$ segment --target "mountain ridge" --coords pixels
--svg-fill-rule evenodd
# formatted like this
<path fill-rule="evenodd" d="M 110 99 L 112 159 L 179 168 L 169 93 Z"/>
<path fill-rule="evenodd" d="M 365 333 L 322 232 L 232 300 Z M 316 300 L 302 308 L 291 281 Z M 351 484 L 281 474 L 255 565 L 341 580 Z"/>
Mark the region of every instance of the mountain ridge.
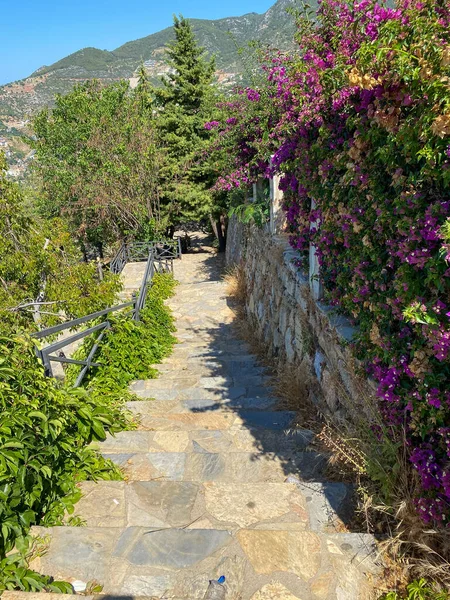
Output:
<path fill-rule="evenodd" d="M 113 50 L 104 50 L 94 47 L 83 48 L 49 65 L 43 65 L 25 78 L 0 86 L 0 116 L 22 116 L 27 109 L 27 103 L 15 106 L 14 95 L 19 92 L 18 87 L 23 86 L 22 94 L 33 94 L 34 88 L 50 78 L 67 80 L 97 78 L 104 79 L 131 78 L 141 61 L 152 61 L 161 62 L 163 49 L 173 37 L 173 27 L 168 27 L 147 36 L 126 42 Z M 286 9 L 295 5 L 295 0 L 279 0 L 264 13 L 251 13 L 214 20 L 198 19 L 189 19 L 199 42 L 210 55 L 215 54 L 219 70 L 239 73 L 242 66 L 239 57 L 238 48 L 253 40 L 271 43 L 276 46 L 286 46 L 294 31 L 295 26 L 292 17 L 286 14 Z M 155 75 L 150 64 L 149 69 L 151 77 Z M 29 102 L 31 109 L 35 102 Z M 265 40 L 266 34 L 269 39 Z"/>
<path fill-rule="evenodd" d="M 93 46 L 84 47 L 79 50 L 72 53 L 50 65 L 44 65 L 34 71 L 29 77 L 38 76 L 50 70 L 56 70 L 59 64 L 68 59 L 86 51 L 94 51 L 105 56 L 110 56 L 116 58 L 135 58 L 135 52 L 127 53 L 127 49 L 132 47 L 136 44 L 140 43 L 157 36 L 169 37 L 174 27 L 170 26 L 159 31 L 141 38 L 137 38 L 124 43 L 112 50 L 102 50 Z M 217 24 L 223 22 L 228 22 L 236 21 L 240 22 L 244 19 L 264 16 L 265 13 L 260 13 L 253 12 L 238 16 L 226 17 L 221 19 L 211 20 L 189 18 L 190 23 L 206 23 Z M 146 57 L 141 57 L 144 61 Z"/>
<path fill-rule="evenodd" d="M 26 133 L 29 116 L 46 106 L 52 106 L 55 95 L 68 93 L 75 84 L 91 79 L 99 79 L 107 83 L 127 78 L 132 86 L 137 82 L 136 71 L 143 62 L 151 81 L 156 83 L 169 69 L 165 55 L 165 47 L 174 37 L 172 26 L 154 33 L 125 43 L 111 51 L 91 47 L 83 48 L 49 65 L 43 65 L 26 78 L 0 86 L 0 144 L 9 154 L 10 163 L 15 161 L 14 151 L 18 137 L 17 132 Z M 294 18 L 286 11 L 296 6 L 296 0 L 278 0 L 265 13 L 253 13 L 214 20 L 190 19 L 196 38 L 207 54 L 216 56 L 216 78 L 220 85 L 230 87 L 241 82 L 245 67 L 244 61 L 239 49 L 254 41 L 283 49 L 292 46 L 295 27 Z"/>

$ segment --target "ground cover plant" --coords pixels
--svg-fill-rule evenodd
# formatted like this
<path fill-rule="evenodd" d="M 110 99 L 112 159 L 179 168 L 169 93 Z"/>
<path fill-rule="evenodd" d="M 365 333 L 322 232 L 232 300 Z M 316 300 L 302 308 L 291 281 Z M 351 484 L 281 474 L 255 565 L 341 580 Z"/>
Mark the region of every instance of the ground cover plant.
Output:
<path fill-rule="evenodd" d="M 385 436 L 405 454 L 413 495 L 402 499 L 422 519 L 422 530 L 445 532 L 450 522 L 450 263 L 450 5 L 439 0 L 400 0 L 393 8 L 367 0 L 359 2 L 324 0 L 314 20 L 305 14 L 298 17 L 298 52 L 290 55 L 273 51 L 265 56 L 266 83 L 258 89 L 244 89 L 223 106 L 225 118 L 205 125 L 217 131 L 216 155 L 225 169 L 215 184 L 218 191 L 237 189 L 274 173 L 281 173 L 291 245 L 306 257 L 311 242 L 316 246 L 327 301 L 352 317 L 360 330 L 354 351 L 377 386 L 378 409 L 383 417 L 383 427 L 373 432 L 382 447 Z M 392 490 L 384 500 L 394 514 L 398 508 L 396 484 L 400 460 L 383 488 Z M 434 548 L 448 557 L 446 541 Z"/>
<path fill-rule="evenodd" d="M 91 442 L 104 440 L 107 432 L 114 433 L 133 426 L 123 407 L 124 401 L 133 397 L 126 388 L 132 379 L 156 377 L 157 372 L 153 365 L 169 354 L 175 341 L 173 319 L 163 301 L 173 293 L 175 283 L 173 276 L 156 274 L 138 323 L 128 315 L 116 316 L 112 321 L 112 327 L 96 356 L 102 366 L 90 373 L 82 388 L 73 389 L 71 385 L 78 372 L 69 368 L 64 385 L 44 376 L 44 369 L 36 357 L 34 343 L 26 334 L 0 338 L 0 348 L 3 358 L 0 364 L 0 517 L 1 525 L 0 548 L 0 594 L 3 589 L 41 590 L 71 593 L 71 585 L 34 572 L 27 567 L 28 559 L 36 553 L 36 545 L 28 535 L 31 525 L 53 526 L 66 522 L 80 496 L 76 483 L 86 479 L 121 479 L 121 474 L 115 465 L 89 446 Z M 89 339 L 78 352 L 83 357 L 93 342 Z"/>
<path fill-rule="evenodd" d="M 158 373 L 154 366 L 170 353 L 176 340 L 173 334 L 175 330 L 173 318 L 168 307 L 164 305 L 164 300 L 173 295 L 176 282 L 171 274 L 155 274 L 148 292 L 145 305 L 140 314 L 140 321 L 134 321 L 129 315 L 109 315 L 111 327 L 101 344 L 95 360 L 101 363 L 100 367 L 92 368 L 88 373 L 83 383 L 83 387 L 88 390 L 91 397 L 100 398 L 114 406 L 121 406 L 126 399 L 134 399 L 134 395 L 127 389 L 131 380 L 155 378 Z M 77 357 L 82 359 L 87 356 L 95 340 L 88 338 L 76 353 Z M 67 383 L 73 383 L 79 371 L 79 367 L 71 367 L 66 371 Z"/>
<path fill-rule="evenodd" d="M 436 592 L 428 586 L 425 579 L 420 579 L 408 585 L 405 595 L 400 595 L 395 592 L 391 592 L 383 596 L 381 600 L 447 600 L 449 595 L 445 592 Z"/>
<path fill-rule="evenodd" d="M 9 589 L 67 591 L 67 586 L 55 584 L 48 578 L 34 574 L 26 567 L 26 558 L 30 549 L 29 529 L 33 525 L 51 526 L 61 524 L 66 512 L 71 513 L 79 495 L 75 484 L 82 479 L 121 479 L 120 473 L 114 465 L 88 446 L 92 441 L 105 439 L 106 431 L 113 433 L 127 427 L 127 419 L 121 411 L 91 397 L 83 390 L 73 390 L 60 385 L 53 379 L 45 377 L 43 368 L 37 359 L 32 340 L 23 334 L 0 338 L 1 361 L 0 368 L 0 520 L 1 524 L 0 547 L 0 590 Z"/>

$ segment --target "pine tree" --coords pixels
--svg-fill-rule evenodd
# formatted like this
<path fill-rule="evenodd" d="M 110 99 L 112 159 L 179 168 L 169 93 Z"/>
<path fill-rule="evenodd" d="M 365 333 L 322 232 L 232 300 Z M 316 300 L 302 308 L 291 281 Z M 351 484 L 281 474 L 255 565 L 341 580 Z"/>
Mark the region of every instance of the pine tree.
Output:
<path fill-rule="evenodd" d="M 215 109 L 216 93 L 213 81 L 215 66 L 215 59 L 207 59 L 203 48 L 198 45 L 189 21 L 181 17 L 174 17 L 175 40 L 168 45 L 167 52 L 171 72 L 163 80 L 163 86 L 156 91 L 156 103 L 159 114 L 157 119 L 160 144 L 165 150 L 165 159 L 160 171 L 160 195 L 161 203 L 166 209 L 168 224 L 172 225 L 188 220 L 198 220 L 208 215 L 211 207 L 211 196 L 208 190 L 211 184 L 212 178 L 204 159 L 211 134 L 204 128 L 205 122 L 210 120 Z"/>
<path fill-rule="evenodd" d="M 180 18 L 174 16 L 174 22 L 175 40 L 170 43 L 167 48 L 167 55 L 169 59 L 169 66 L 175 71 L 163 80 L 165 88 L 166 104 L 173 104 L 183 107 L 185 114 L 195 115 L 202 108 L 208 96 L 213 79 L 215 68 L 215 61 L 212 57 L 208 62 L 204 57 L 205 50 L 197 44 L 190 22 L 180 16 Z"/>

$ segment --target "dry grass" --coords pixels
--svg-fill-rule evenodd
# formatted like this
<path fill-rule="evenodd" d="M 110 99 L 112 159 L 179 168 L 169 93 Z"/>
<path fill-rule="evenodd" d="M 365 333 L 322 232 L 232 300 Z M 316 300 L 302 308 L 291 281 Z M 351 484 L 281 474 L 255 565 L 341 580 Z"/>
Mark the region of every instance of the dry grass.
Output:
<path fill-rule="evenodd" d="M 423 577 L 446 589 L 450 584 L 450 538 L 447 531 L 428 528 L 416 513 L 414 498 L 418 497 L 420 489 L 419 479 L 408 458 L 406 436 L 394 444 L 389 433 L 383 428 L 379 413 L 372 423 L 378 424 L 378 428 L 367 427 L 367 420 L 347 421 L 338 428 L 331 425 L 326 425 L 318 436 L 319 442 L 332 456 L 331 463 L 343 478 L 352 477 L 357 487 L 359 502 L 357 520 L 367 531 L 380 537 L 380 552 L 384 557 L 385 570 L 378 584 L 382 591 L 396 589 L 403 590 L 410 579 Z M 364 398 L 369 403 L 371 398 Z"/>
<path fill-rule="evenodd" d="M 224 277 L 224 279 L 227 284 L 227 292 L 238 304 L 242 309 L 243 307 L 248 295 L 247 283 L 243 264 L 241 263 L 228 270 Z"/>
<path fill-rule="evenodd" d="M 294 366 L 283 361 L 276 361 L 275 372 L 272 381 L 273 388 L 279 400 L 277 404 L 277 410 L 283 410 L 294 411 L 298 414 L 295 425 L 317 430 L 322 420 L 312 400 L 312 395 L 315 387 L 315 383 L 311 375 L 310 366 L 304 361 Z"/>

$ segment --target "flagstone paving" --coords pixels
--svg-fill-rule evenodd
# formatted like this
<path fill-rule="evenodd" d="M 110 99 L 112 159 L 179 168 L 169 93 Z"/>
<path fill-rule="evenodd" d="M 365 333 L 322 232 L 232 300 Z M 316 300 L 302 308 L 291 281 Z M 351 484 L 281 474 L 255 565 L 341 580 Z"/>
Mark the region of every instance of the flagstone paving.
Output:
<path fill-rule="evenodd" d="M 359 600 L 372 598 L 368 575 L 377 572 L 372 536 L 346 532 L 343 524 L 351 513 L 351 486 L 324 480 L 327 457 L 311 449 L 313 432 L 292 426 L 296 413 L 276 410 L 277 401 L 266 373 L 245 342 L 238 339 L 232 326 L 233 315 L 221 275 L 221 259 L 210 251 L 185 255 L 175 265 L 175 274 L 180 283 L 170 305 L 177 320 L 179 344 L 161 366 L 159 379 L 135 382 L 130 388 L 143 400 L 127 403 L 140 422 L 138 429 L 108 437 L 99 450 L 123 468 L 125 481 L 81 483 L 83 497 L 76 507 L 76 514 L 84 521 L 85 527 L 35 528 L 35 532 L 49 537 L 48 552 L 34 561 L 32 567 L 60 579 L 75 582 L 78 590 L 91 580 L 99 581 L 108 597 L 141 597 L 178 600 L 202 600 L 210 579 L 226 576 L 226 600 Z M 144 263 L 128 266 L 127 294 L 137 287 Z M 5 594 L 9 600 L 24 600 L 24 594 L 13 592 Z"/>

